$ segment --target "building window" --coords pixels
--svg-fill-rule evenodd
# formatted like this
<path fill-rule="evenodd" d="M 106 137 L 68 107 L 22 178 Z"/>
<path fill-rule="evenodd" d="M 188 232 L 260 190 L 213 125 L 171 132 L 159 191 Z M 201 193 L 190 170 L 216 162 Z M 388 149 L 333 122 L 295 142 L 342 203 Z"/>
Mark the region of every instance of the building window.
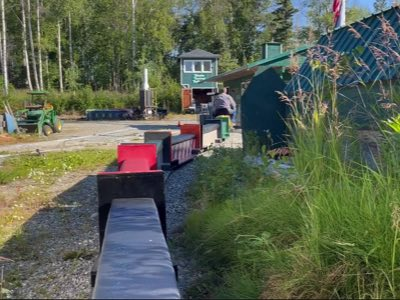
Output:
<path fill-rule="evenodd" d="M 211 72 L 211 62 L 209 61 L 204 61 L 203 64 L 203 71 L 206 72 Z"/>
<path fill-rule="evenodd" d="M 184 63 L 184 72 L 187 73 L 211 73 L 212 71 L 212 69 L 211 60 L 185 60 Z"/>
<path fill-rule="evenodd" d="M 184 71 L 187 72 L 192 72 L 192 61 L 184 61 Z"/>
<path fill-rule="evenodd" d="M 202 61 L 195 61 L 194 64 L 194 68 L 195 72 L 202 72 Z"/>

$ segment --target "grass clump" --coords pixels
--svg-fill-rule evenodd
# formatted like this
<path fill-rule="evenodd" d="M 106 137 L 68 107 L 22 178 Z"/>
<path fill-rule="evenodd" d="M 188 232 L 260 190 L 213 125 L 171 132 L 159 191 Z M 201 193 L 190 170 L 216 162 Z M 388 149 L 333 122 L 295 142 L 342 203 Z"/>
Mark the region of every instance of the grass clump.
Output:
<path fill-rule="evenodd" d="M 83 151 L 69 152 L 61 152 L 47 153 L 41 156 L 35 155 L 22 155 L 15 157 L 7 158 L 0 169 L 0 184 L 6 184 L 18 179 L 23 179 L 30 178 L 45 183 L 52 183 L 61 175 L 68 171 L 93 169 L 99 166 L 112 163 L 115 157 L 115 150 L 81 150 Z"/>
<path fill-rule="evenodd" d="M 185 230 L 186 244 L 197 256 L 200 265 L 206 268 L 202 271 L 213 273 L 207 283 L 211 297 L 226 298 L 256 298 L 261 292 L 263 287 L 265 274 L 265 264 L 273 263 L 278 265 L 282 263 L 279 259 L 273 260 L 270 255 L 276 258 L 282 254 L 273 251 L 279 244 L 283 251 L 296 240 L 300 233 L 301 211 L 301 201 L 295 201 L 296 197 L 287 197 L 287 193 L 292 193 L 302 198 L 293 185 L 291 190 L 283 187 L 287 184 L 264 174 L 263 168 L 252 166 L 244 162 L 244 157 L 242 151 L 235 149 L 217 149 L 210 158 L 202 158 L 198 167 L 198 181 L 191 194 L 197 209 L 188 217 Z"/>
<path fill-rule="evenodd" d="M 78 259 L 89 260 L 93 257 L 94 257 L 96 253 L 93 251 L 83 248 L 82 249 L 70 251 L 65 252 L 63 255 L 63 260 L 67 261 L 68 260 L 74 260 Z"/>

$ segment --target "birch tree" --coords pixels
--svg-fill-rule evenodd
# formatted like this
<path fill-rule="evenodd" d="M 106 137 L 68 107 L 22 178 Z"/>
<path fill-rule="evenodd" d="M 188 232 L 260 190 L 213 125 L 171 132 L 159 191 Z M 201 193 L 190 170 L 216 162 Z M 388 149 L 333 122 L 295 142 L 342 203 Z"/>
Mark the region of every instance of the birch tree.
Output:
<path fill-rule="evenodd" d="M 3 69 L 3 45 L 2 36 L 2 32 L 1 30 L 0 37 L 0 67 L 2 71 Z M 0 24 L 0 31 L 2 27 Z"/>
<path fill-rule="evenodd" d="M 37 65 L 35 52 L 33 40 L 32 23 L 31 19 L 32 19 L 31 7 L 31 3 L 30 0 L 27 0 L 27 10 L 28 15 L 27 17 L 28 21 L 28 25 L 29 37 L 32 63 L 34 79 L 35 83 L 35 89 L 40 89 L 39 80 L 38 78 Z"/>
<path fill-rule="evenodd" d="M 73 51 L 72 34 L 72 24 L 71 17 L 71 13 L 69 10 L 68 15 L 68 28 L 69 46 L 69 54 L 70 66 L 72 67 L 74 66 Z"/>
<path fill-rule="evenodd" d="M 41 39 L 41 28 L 40 24 L 41 14 L 40 16 L 41 5 L 40 0 L 36 0 L 36 7 L 37 27 L 37 37 L 38 57 L 39 77 L 39 85 L 40 89 L 43 89 L 43 79 L 42 60 Z"/>
<path fill-rule="evenodd" d="M 22 21 L 21 19 L 22 27 L 22 34 L 23 48 L 24 64 L 26 71 L 26 78 L 28 86 L 31 91 L 33 90 L 32 85 L 30 69 L 29 57 L 28 52 L 27 40 L 26 21 L 25 4 L 25 0 L 20 0 L 21 9 Z"/>
<path fill-rule="evenodd" d="M 135 19 L 136 11 L 136 0 L 132 0 L 132 4 L 131 2 L 132 8 L 132 20 L 131 18 L 132 26 L 132 71 L 134 71 L 136 66 L 136 17 Z"/>
<path fill-rule="evenodd" d="M 62 94 L 64 90 L 63 85 L 63 77 L 62 60 L 61 41 L 61 26 L 60 21 L 58 21 L 57 26 L 57 46 L 58 58 L 59 76 L 59 89 Z"/>
<path fill-rule="evenodd" d="M 5 9 L 4 0 L 1 0 L 1 9 L 2 29 L 2 46 L 3 66 L 4 86 L 4 93 L 7 97 L 8 93 L 8 77 L 7 58 L 7 47 L 6 30 L 5 11 Z"/>

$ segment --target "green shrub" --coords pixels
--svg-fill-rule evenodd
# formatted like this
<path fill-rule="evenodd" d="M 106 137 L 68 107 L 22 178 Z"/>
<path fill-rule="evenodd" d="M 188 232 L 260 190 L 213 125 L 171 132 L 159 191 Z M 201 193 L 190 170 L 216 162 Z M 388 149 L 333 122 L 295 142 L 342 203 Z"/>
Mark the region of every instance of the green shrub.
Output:
<path fill-rule="evenodd" d="M 244 162 L 244 153 L 239 149 L 216 148 L 212 157 L 199 157 L 197 167 L 197 183 L 190 192 L 193 199 L 203 206 L 207 204 L 207 202 L 220 203 L 228 199 L 235 198 L 243 189 L 255 186 L 265 178 L 261 175 L 262 169 L 250 165 Z"/>
<path fill-rule="evenodd" d="M 300 235 L 302 218 L 300 207 L 302 206 L 301 195 L 298 191 L 285 188 L 288 182 L 280 182 L 270 176 L 264 176 L 262 168 L 257 168 L 244 162 L 241 150 L 233 149 L 219 149 L 209 158 L 203 158 L 199 165 L 198 180 L 191 194 L 198 209 L 192 212 L 187 220 L 185 229 L 186 243 L 192 253 L 196 254 L 200 265 L 206 266 L 214 272 L 220 280 L 209 284 L 212 296 L 220 298 L 253 298 L 261 293 L 264 284 L 265 268 L 266 264 L 279 266 L 283 261 L 281 252 L 274 249 L 287 249 Z"/>

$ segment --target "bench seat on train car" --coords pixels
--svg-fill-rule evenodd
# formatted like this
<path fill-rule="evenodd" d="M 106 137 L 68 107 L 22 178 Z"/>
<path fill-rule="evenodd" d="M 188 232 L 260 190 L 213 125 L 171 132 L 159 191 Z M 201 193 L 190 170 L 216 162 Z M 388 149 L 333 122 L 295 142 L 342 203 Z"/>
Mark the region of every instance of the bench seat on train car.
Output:
<path fill-rule="evenodd" d="M 193 134 L 181 134 L 179 135 L 173 135 L 171 139 L 172 146 L 183 142 L 188 141 L 195 138 L 195 135 Z"/>
<path fill-rule="evenodd" d="M 220 125 L 218 124 L 204 124 L 206 125 L 202 125 L 202 148 L 205 149 L 209 148 L 210 146 L 214 144 L 217 139 L 218 141 L 219 129 Z"/>
<path fill-rule="evenodd" d="M 194 151 L 196 144 L 196 136 L 193 134 L 179 134 L 181 135 L 172 136 L 171 141 L 171 152 L 172 156 L 171 163 L 177 166 L 187 162 L 194 158 L 193 150 Z"/>
<path fill-rule="evenodd" d="M 92 296 L 93 299 L 179 299 L 180 295 L 177 286 L 175 273 L 165 238 L 163 233 L 155 203 L 152 198 L 122 198 L 113 200 L 106 227 L 102 249 L 99 260 L 95 286 Z"/>

